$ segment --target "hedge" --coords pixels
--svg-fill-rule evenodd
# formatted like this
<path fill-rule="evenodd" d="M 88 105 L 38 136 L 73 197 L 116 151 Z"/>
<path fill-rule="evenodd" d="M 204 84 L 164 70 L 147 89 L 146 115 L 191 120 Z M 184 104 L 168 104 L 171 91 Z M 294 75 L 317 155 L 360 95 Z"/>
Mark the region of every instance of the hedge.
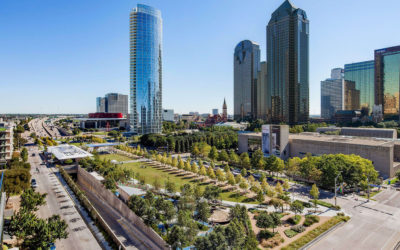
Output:
<path fill-rule="evenodd" d="M 295 231 L 291 229 L 286 229 L 284 232 L 287 237 L 290 238 L 291 238 L 297 235 L 298 233 Z"/>
<path fill-rule="evenodd" d="M 342 221 L 345 222 L 349 220 L 349 216 L 335 216 L 323 224 L 316 228 L 310 231 L 303 236 L 293 242 L 287 246 L 282 248 L 281 250 L 292 250 L 299 249 L 310 242 L 329 229 Z"/>
<path fill-rule="evenodd" d="M 336 206 L 332 204 L 321 200 L 317 200 L 316 204 L 317 202 L 317 204 L 325 207 L 334 209 L 335 210 L 340 210 L 341 208 L 341 207 L 337 205 L 338 206 Z M 314 203 L 314 200 L 310 200 L 310 202 Z"/>

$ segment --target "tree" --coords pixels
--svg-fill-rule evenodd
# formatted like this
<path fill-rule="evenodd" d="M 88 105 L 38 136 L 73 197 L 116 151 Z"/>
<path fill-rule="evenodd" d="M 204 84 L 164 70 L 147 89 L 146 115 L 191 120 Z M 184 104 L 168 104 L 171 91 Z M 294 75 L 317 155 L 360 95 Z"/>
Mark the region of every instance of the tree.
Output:
<path fill-rule="evenodd" d="M 215 179 L 216 177 L 215 173 L 212 167 L 210 166 L 207 170 L 207 174 L 211 179 Z"/>
<path fill-rule="evenodd" d="M 196 201 L 199 201 L 203 195 L 203 193 L 200 186 L 199 185 L 195 185 L 193 189 L 193 194 L 195 198 Z"/>
<path fill-rule="evenodd" d="M 22 160 L 24 161 L 22 162 L 27 162 L 28 160 L 28 152 L 26 148 L 24 147 L 22 150 L 20 155 Z"/>
<path fill-rule="evenodd" d="M 181 159 L 178 164 L 178 168 L 180 169 L 184 169 L 185 165 L 182 159 Z"/>
<path fill-rule="evenodd" d="M 224 171 L 227 173 L 230 172 L 231 169 L 230 168 L 228 164 L 227 163 L 224 167 Z M 400 171 L 399 170 L 399 172 L 400 172 Z"/>
<path fill-rule="evenodd" d="M 230 164 L 238 164 L 240 163 L 240 159 L 238 155 L 232 150 L 231 150 L 229 154 L 229 160 Z"/>
<path fill-rule="evenodd" d="M 229 171 L 226 175 L 227 175 L 227 180 L 230 185 L 235 185 L 236 182 L 235 181 L 234 175 Z"/>
<path fill-rule="evenodd" d="M 186 234 L 184 230 L 181 226 L 174 225 L 171 230 L 171 231 L 168 235 L 167 239 L 167 243 L 169 244 L 175 249 L 179 248 L 182 249 L 188 244 Z"/>
<path fill-rule="evenodd" d="M 216 176 L 219 182 L 220 180 L 221 182 L 225 180 L 225 175 L 223 171 L 219 168 L 218 168 L 216 172 Z"/>
<path fill-rule="evenodd" d="M 247 152 L 243 152 L 240 156 L 240 163 L 242 167 L 246 169 L 250 169 L 251 168 L 251 164 L 250 159 Z"/>
<path fill-rule="evenodd" d="M 276 210 L 280 207 L 284 206 L 283 205 L 283 204 L 282 200 L 276 198 L 272 198 L 269 202 L 270 206 L 271 204 L 275 209 Z"/>
<path fill-rule="evenodd" d="M 278 173 L 282 172 L 285 166 L 283 160 L 273 155 L 269 156 L 264 159 L 265 163 L 265 169 L 271 172 L 275 172 Z"/>
<path fill-rule="evenodd" d="M 221 151 L 218 156 L 218 160 L 221 161 L 227 162 L 229 161 L 229 157 L 228 153 L 224 150 L 221 150 Z"/>
<path fill-rule="evenodd" d="M 196 160 L 197 158 L 200 154 L 201 153 L 197 145 L 195 144 L 191 153 L 192 153 L 192 154 L 195 158 Z"/>
<path fill-rule="evenodd" d="M 235 181 L 237 184 L 241 182 L 242 178 L 242 175 L 241 174 L 237 174 L 235 178 Z"/>
<path fill-rule="evenodd" d="M 216 160 L 218 157 L 218 151 L 216 147 L 214 146 L 213 146 L 210 151 L 208 155 L 208 157 L 212 160 Z"/>
<path fill-rule="evenodd" d="M 155 178 L 153 182 L 153 187 L 155 191 L 159 191 L 161 188 L 161 184 L 159 178 Z"/>
<path fill-rule="evenodd" d="M 288 176 L 291 176 L 292 178 L 297 175 L 299 174 L 299 167 L 301 160 L 301 159 L 297 157 L 294 157 L 289 159 L 285 169 Z"/>
<path fill-rule="evenodd" d="M 242 177 L 246 177 L 247 175 L 247 171 L 244 167 L 241 171 L 241 173 Z"/>
<path fill-rule="evenodd" d="M 176 157 L 175 156 L 172 160 L 172 164 L 170 164 L 174 167 L 177 167 L 178 163 L 178 161 Z"/>
<path fill-rule="evenodd" d="M 209 218 L 211 214 L 210 212 L 210 208 L 207 201 L 201 201 L 203 202 L 198 202 L 196 206 L 196 212 L 197 210 L 196 219 L 199 220 L 200 220 L 204 222 L 208 222 L 208 218 Z"/>
<path fill-rule="evenodd" d="M 259 149 L 258 149 L 252 154 L 251 163 L 252 167 L 256 169 L 262 169 L 264 164 L 263 160 L 264 156 L 263 152 Z M 261 162 L 261 166 L 260 164 Z"/>
<path fill-rule="evenodd" d="M 266 229 L 272 227 L 273 225 L 273 221 L 271 217 L 267 212 L 263 211 L 257 216 L 256 225 L 257 227 Z"/>
<path fill-rule="evenodd" d="M 284 190 L 288 191 L 290 189 L 290 185 L 288 181 L 286 179 L 283 184 L 283 186 Z"/>
<path fill-rule="evenodd" d="M 165 187 L 166 191 L 172 194 L 176 192 L 176 186 L 174 182 L 172 182 L 168 179 L 165 183 Z"/>
<path fill-rule="evenodd" d="M 317 204 L 317 200 L 319 196 L 319 191 L 317 186 L 315 185 L 317 184 L 313 184 L 311 190 L 310 189 L 310 194 L 313 198 L 314 200 L 315 210 L 316 212 Z"/>
<path fill-rule="evenodd" d="M 302 213 L 302 212 L 304 208 L 303 203 L 301 201 L 297 200 L 293 202 L 290 205 L 290 210 L 294 212 L 296 216 L 298 213 Z"/>
<path fill-rule="evenodd" d="M 245 230 L 243 226 L 238 220 L 237 218 L 234 218 L 228 225 L 225 229 L 225 235 L 228 245 L 233 249 L 242 249 L 244 248 L 239 247 L 243 245 L 246 237 L 243 233 Z"/>
<path fill-rule="evenodd" d="M 283 194 L 283 188 L 281 184 L 279 183 L 281 182 L 277 182 L 276 186 L 275 187 L 276 194 L 277 192 L 279 195 Z"/>
<path fill-rule="evenodd" d="M 259 203 L 260 203 L 264 202 L 264 198 L 265 200 L 263 192 L 260 190 L 258 190 L 256 198 Z"/>
<path fill-rule="evenodd" d="M 44 205 L 46 202 L 45 197 L 46 199 L 47 194 L 46 193 L 42 194 L 39 193 L 34 191 L 33 189 L 26 189 L 21 196 L 21 206 L 28 211 L 36 211 L 38 210 L 38 206 Z"/>
<path fill-rule="evenodd" d="M 280 226 L 278 225 L 282 225 L 281 224 L 280 216 L 276 213 L 271 213 L 270 216 L 272 220 L 272 225 L 271 225 L 273 229 L 273 233 L 275 228 L 275 227 Z"/>
<path fill-rule="evenodd" d="M 189 160 L 188 159 L 185 163 L 184 168 L 184 170 L 189 172 L 190 170 L 191 172 L 191 165 Z"/>
<path fill-rule="evenodd" d="M 205 190 L 203 194 L 204 198 L 208 200 L 215 200 L 219 198 L 220 196 L 221 190 L 222 189 L 217 186 L 213 186 L 209 185 L 205 188 Z"/>
<path fill-rule="evenodd" d="M 203 166 L 201 166 L 200 169 L 199 174 L 203 176 L 206 176 L 207 175 L 207 171 L 205 167 Z"/>
<path fill-rule="evenodd" d="M 198 166 L 197 166 L 196 162 L 193 162 L 191 166 L 191 171 L 192 173 L 197 174 L 199 170 Z"/>
<path fill-rule="evenodd" d="M 248 188 L 248 184 L 246 180 L 244 179 L 243 178 L 239 184 L 239 187 L 245 190 L 249 189 Z"/>
<path fill-rule="evenodd" d="M 136 195 L 132 195 L 129 199 L 128 202 L 128 206 L 136 215 L 140 217 L 144 216 L 149 208 L 149 204 L 146 201 L 146 200 Z"/>
<path fill-rule="evenodd" d="M 395 175 L 398 180 L 400 181 L 400 170 L 398 171 L 397 171 Z"/>

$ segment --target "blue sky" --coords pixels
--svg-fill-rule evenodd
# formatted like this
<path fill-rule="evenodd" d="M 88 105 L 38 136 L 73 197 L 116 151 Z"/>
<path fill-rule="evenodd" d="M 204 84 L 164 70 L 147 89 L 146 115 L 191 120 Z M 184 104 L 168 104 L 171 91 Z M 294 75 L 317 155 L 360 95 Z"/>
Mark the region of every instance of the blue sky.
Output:
<path fill-rule="evenodd" d="M 266 59 L 266 25 L 273 12 L 284 0 L 167 0 L 128 1 L 124 0 L 0 0 L 0 113 L 86 113 L 95 111 L 95 97 L 110 92 L 129 93 L 129 11 L 139 3 L 148 4 L 161 10 L 163 18 L 164 51 L 163 56 L 163 108 L 174 108 L 176 112 L 183 113 L 191 111 L 210 112 L 212 108 L 221 108 L 224 96 L 227 100 L 228 112 L 232 114 L 233 98 L 233 49 L 240 40 L 248 39 L 258 42 L 261 46 L 262 61 Z M 373 49 L 400 45 L 399 18 L 400 0 L 292 0 L 296 6 L 306 10 L 310 23 L 310 114 L 320 114 L 320 81 L 330 76 L 330 68 L 341 67 L 346 63 L 373 59 Z"/>

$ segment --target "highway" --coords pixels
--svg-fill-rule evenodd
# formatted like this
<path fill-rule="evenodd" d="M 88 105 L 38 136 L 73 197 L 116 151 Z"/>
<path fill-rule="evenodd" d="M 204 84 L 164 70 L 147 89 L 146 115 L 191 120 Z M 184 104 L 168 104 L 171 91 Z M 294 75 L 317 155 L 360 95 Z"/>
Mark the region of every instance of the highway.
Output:
<path fill-rule="evenodd" d="M 39 155 L 39 152 L 36 146 L 28 146 L 29 157 L 29 161 L 31 165 L 31 170 L 32 178 L 36 179 L 38 186 L 36 190 L 42 193 L 47 193 L 46 201 L 46 205 L 40 207 L 37 213 L 40 218 L 47 218 L 54 214 L 58 214 L 67 222 L 68 226 L 67 230 L 69 234 L 68 239 L 56 240 L 56 249 L 102 249 L 91 232 L 88 228 L 83 219 L 74 206 L 73 202 L 64 189 L 55 175 L 52 170 L 45 165 L 41 165 L 43 162 Z M 31 156 L 33 152 L 36 156 Z"/>
<path fill-rule="evenodd" d="M 43 117 L 45 118 L 37 118 L 30 121 L 29 126 L 31 130 L 30 132 L 35 132 L 38 137 L 46 137 L 57 138 L 61 137 L 61 135 L 55 125 L 54 125 L 56 120 L 59 120 L 57 119 L 51 119 L 49 124 L 46 124 L 47 117 Z"/>

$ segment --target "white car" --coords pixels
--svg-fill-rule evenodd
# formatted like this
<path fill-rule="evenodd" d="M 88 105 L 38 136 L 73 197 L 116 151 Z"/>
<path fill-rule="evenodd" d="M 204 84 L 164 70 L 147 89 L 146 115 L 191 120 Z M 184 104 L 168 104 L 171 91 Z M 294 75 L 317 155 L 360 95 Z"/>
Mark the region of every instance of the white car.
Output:
<path fill-rule="evenodd" d="M 37 183 L 35 179 L 32 179 L 31 182 L 31 187 L 35 189 L 36 188 L 38 187 Z"/>

